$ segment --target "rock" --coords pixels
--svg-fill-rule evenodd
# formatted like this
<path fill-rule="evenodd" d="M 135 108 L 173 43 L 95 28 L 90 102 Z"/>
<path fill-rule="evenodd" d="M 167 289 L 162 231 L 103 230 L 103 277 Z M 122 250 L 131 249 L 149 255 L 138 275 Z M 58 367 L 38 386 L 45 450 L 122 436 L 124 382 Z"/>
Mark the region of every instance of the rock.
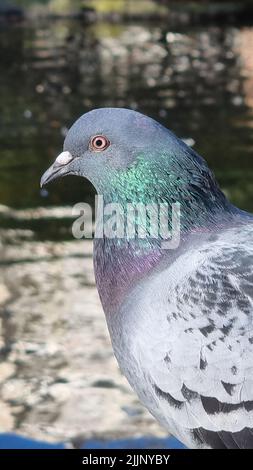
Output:
<path fill-rule="evenodd" d="M 113 381 L 108 379 L 99 379 L 95 381 L 92 384 L 93 387 L 104 388 L 113 388 L 117 387 Z"/>
<path fill-rule="evenodd" d="M 4 382 L 5 381 L 9 378 L 15 373 L 16 369 L 15 365 L 11 363 L 7 362 L 4 362 L 0 364 L 0 383 Z"/>
<path fill-rule="evenodd" d="M 49 395 L 54 399 L 58 401 L 59 403 L 66 402 L 69 397 L 70 397 L 71 393 L 70 389 L 66 384 L 60 383 L 54 383 L 49 389 Z"/>
<path fill-rule="evenodd" d="M 3 214 L 8 214 L 10 210 L 10 209 L 9 207 L 2 204 L 0 204 L 0 215 Z"/>
<path fill-rule="evenodd" d="M 1 409 L 0 418 L 0 432 L 9 432 L 13 430 L 14 424 L 14 418 L 11 412 L 11 410 L 9 406 L 5 403 L 1 401 L 0 404 L 0 411 Z"/>
<path fill-rule="evenodd" d="M 5 284 L 0 284 L 0 306 L 3 305 L 10 299 L 11 295 L 10 291 L 8 289 Z"/>

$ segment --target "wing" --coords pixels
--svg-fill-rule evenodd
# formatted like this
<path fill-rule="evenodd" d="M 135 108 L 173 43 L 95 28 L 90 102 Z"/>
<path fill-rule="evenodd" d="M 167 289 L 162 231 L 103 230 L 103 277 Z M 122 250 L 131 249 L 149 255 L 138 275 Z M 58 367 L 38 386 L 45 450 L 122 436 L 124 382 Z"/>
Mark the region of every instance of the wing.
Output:
<path fill-rule="evenodd" d="M 167 305 L 163 304 L 166 314 L 166 319 L 149 349 L 148 358 L 149 379 L 162 416 L 168 416 L 181 439 L 189 445 L 219 448 L 253 448 L 253 242 L 241 244 L 233 238 L 233 242 L 224 240 L 202 247 L 198 252 L 197 261 L 189 268 L 186 276 L 177 278 L 166 299 Z M 182 272 L 187 261 L 183 257 L 181 263 Z M 193 260 L 192 254 L 187 257 Z M 179 265 L 176 272 L 181 270 Z"/>

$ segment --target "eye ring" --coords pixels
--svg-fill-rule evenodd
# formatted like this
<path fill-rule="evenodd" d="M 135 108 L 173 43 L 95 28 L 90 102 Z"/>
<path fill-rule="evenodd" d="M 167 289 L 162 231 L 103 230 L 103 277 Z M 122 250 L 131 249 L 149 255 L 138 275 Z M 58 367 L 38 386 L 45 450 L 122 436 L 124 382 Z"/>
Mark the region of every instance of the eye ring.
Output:
<path fill-rule="evenodd" d="M 90 140 L 89 147 L 89 149 L 96 152 L 100 152 L 103 151 L 109 147 L 110 143 L 109 139 L 106 136 L 102 135 L 95 135 L 97 136 L 93 136 Z"/>

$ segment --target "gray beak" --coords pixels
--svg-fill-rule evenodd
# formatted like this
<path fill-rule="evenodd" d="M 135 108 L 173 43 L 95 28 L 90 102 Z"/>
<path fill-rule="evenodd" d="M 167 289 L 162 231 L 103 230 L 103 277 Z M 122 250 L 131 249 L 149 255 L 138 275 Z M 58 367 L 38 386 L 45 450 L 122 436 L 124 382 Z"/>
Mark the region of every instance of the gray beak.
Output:
<path fill-rule="evenodd" d="M 48 183 L 53 180 L 61 176 L 64 176 L 70 173 L 71 173 L 71 171 L 68 164 L 72 161 L 74 157 L 72 156 L 70 152 L 66 151 L 64 151 L 57 157 L 53 165 L 48 168 L 48 169 L 43 175 L 41 179 L 40 184 L 41 188 Z"/>

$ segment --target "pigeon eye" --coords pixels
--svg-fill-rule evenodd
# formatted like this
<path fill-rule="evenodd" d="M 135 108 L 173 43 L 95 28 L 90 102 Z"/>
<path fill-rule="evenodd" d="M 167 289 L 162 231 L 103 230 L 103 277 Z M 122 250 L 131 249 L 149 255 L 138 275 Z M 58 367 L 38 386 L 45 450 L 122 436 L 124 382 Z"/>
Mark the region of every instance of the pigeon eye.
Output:
<path fill-rule="evenodd" d="M 110 141 L 105 136 L 101 135 L 97 135 L 91 138 L 89 146 L 90 150 L 98 152 L 101 151 L 103 151 L 110 146 Z"/>

